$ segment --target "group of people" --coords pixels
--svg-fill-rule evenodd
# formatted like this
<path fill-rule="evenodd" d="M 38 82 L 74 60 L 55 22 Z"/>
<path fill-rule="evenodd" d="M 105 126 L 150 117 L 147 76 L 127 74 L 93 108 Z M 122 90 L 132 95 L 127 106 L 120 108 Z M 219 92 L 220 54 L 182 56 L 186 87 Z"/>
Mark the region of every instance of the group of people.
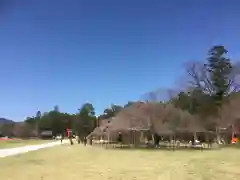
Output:
<path fill-rule="evenodd" d="M 73 143 L 74 136 L 72 134 L 68 134 L 68 138 L 71 145 L 74 145 L 74 141 Z M 75 136 L 75 138 L 78 144 L 82 143 L 81 142 L 81 140 L 79 136 Z M 82 141 L 85 146 L 87 145 L 87 138 L 86 135 L 83 139 L 83 141 Z M 62 134 L 60 139 L 61 143 L 63 143 L 64 137 L 64 135 Z M 90 145 L 92 144 L 92 140 L 90 137 L 89 141 Z"/>
<path fill-rule="evenodd" d="M 72 133 L 72 131 L 67 131 L 67 136 L 71 145 L 74 145 L 73 138 L 74 140 L 74 137 Z M 117 138 L 118 143 L 122 145 L 123 141 L 122 133 L 120 131 Z M 85 147 L 87 145 L 87 141 L 88 141 L 86 136 L 84 136 L 83 139 L 82 144 L 83 143 Z M 80 144 L 81 142 L 81 138 L 79 136 L 75 136 L 75 139 L 78 144 Z M 61 133 L 60 138 L 61 143 L 63 143 L 64 138 L 64 134 L 62 134 Z M 89 144 L 92 145 L 92 137 L 89 137 Z"/>
<path fill-rule="evenodd" d="M 75 136 L 75 138 L 78 144 L 82 143 L 81 142 L 81 140 L 79 136 Z M 86 147 L 87 141 L 87 137 L 84 137 L 83 139 L 83 143 Z M 91 141 L 91 140 L 90 139 L 90 141 Z"/>

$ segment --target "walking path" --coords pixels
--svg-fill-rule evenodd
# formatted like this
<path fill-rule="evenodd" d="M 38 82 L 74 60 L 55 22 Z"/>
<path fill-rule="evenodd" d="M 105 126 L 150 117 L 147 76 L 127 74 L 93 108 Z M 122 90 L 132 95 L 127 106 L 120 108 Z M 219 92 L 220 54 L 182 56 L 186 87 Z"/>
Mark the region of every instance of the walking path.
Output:
<path fill-rule="evenodd" d="M 0 149 L 0 158 L 24 153 L 37 150 L 50 147 L 57 146 L 57 145 L 61 145 L 61 142 L 59 141 L 55 142 L 45 143 L 44 144 L 36 145 L 29 145 L 21 147 L 12 148 L 4 149 Z M 69 141 L 68 140 L 64 140 L 62 143 L 62 144 L 69 143 Z"/>

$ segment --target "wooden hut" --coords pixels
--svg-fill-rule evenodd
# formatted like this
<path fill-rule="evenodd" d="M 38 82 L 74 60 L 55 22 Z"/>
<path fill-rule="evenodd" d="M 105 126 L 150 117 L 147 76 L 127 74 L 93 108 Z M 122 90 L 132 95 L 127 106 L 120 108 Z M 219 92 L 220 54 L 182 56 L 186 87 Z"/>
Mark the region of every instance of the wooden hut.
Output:
<path fill-rule="evenodd" d="M 41 139 L 52 139 L 53 138 L 53 134 L 52 130 L 44 130 L 40 131 L 40 135 L 39 133 Z"/>

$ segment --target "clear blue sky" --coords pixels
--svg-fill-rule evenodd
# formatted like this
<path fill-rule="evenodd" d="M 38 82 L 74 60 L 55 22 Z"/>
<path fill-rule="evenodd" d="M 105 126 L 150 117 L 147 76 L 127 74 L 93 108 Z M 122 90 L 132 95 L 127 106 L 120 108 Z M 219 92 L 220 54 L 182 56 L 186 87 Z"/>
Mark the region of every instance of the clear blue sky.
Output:
<path fill-rule="evenodd" d="M 232 58 L 240 59 L 240 10 L 239 12 L 240 2 L 236 0 L 229 1 L 221 0 L 203 0 L 199 1 L 187 0 L 154 0 L 48 0 L 0 0 L 0 104 L 0 116 L 16 120 L 22 120 L 27 116 L 35 115 L 37 110 L 46 111 L 59 104 L 60 110 L 74 113 L 86 101 L 92 102 L 98 114 L 112 103 L 123 104 L 129 100 L 139 99 L 144 93 L 157 88 L 163 88 L 175 86 L 179 81 L 185 81 L 178 78 L 183 72 L 183 63 L 190 60 L 200 60 L 204 58 L 208 49 L 214 44 L 222 44 L 226 46 Z"/>

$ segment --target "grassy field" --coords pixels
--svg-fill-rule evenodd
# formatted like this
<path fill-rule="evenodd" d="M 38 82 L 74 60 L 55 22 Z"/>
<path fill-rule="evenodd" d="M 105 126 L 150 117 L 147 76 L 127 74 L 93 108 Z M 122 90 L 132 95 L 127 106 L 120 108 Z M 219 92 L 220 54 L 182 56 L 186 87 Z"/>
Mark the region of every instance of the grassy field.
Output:
<path fill-rule="evenodd" d="M 1 140 L 0 143 L 0 149 L 10 148 L 19 147 L 27 145 L 33 145 L 40 144 L 48 142 L 50 142 L 53 140 L 10 140 L 4 141 L 6 140 Z"/>
<path fill-rule="evenodd" d="M 229 180 L 240 179 L 240 149 L 227 148 L 219 150 L 205 151 L 202 152 L 197 150 L 189 151 L 179 151 L 155 150 L 108 150 L 95 147 L 84 147 L 81 145 L 70 146 L 69 143 L 61 146 L 37 151 L 15 156 L 3 158 L 0 159 L 0 169 L 1 179 L 8 180 L 24 180 L 28 179 L 51 180 L 67 180 L 65 179 L 77 180 L 81 179 L 88 180 L 105 180 L 109 179 L 116 180 L 167 180 L 171 179 L 184 180 L 210 180 L 214 179 L 223 180 Z"/>

